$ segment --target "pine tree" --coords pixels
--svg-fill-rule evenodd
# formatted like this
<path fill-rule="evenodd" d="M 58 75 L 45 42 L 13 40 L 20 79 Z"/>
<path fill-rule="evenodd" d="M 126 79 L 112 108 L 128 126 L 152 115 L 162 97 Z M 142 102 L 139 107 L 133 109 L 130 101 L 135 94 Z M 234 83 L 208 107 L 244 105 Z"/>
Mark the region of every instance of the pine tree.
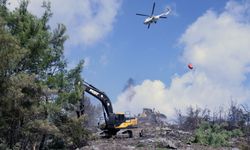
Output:
<path fill-rule="evenodd" d="M 81 100 L 83 89 L 82 85 L 83 81 L 81 74 L 84 62 L 82 61 L 73 69 L 67 72 L 66 65 L 66 61 L 63 54 L 64 50 L 64 43 L 67 39 L 65 26 L 59 23 L 55 30 L 51 30 L 48 22 L 52 14 L 50 8 L 50 3 L 43 3 L 44 13 L 40 18 L 30 13 L 27 9 L 29 2 L 26 0 L 22 0 L 19 7 L 13 11 L 8 10 L 6 6 L 8 0 L 0 0 L 0 91 L 0 149 L 5 149 L 8 147 L 12 149 L 30 149 L 59 148 L 70 148 L 85 145 L 90 133 L 84 128 L 85 115 L 78 120 L 75 113 L 76 105 Z M 52 138 L 52 142 L 45 141 Z"/>

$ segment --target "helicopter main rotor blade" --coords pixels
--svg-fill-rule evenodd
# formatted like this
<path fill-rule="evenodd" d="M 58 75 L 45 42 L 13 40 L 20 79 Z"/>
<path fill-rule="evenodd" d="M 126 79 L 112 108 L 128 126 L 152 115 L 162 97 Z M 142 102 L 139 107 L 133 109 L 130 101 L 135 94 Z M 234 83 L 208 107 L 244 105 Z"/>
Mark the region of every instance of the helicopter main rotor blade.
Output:
<path fill-rule="evenodd" d="M 144 16 L 151 17 L 149 15 L 143 14 L 138 14 L 138 13 L 135 15 Z"/>
<path fill-rule="evenodd" d="M 151 14 L 151 17 L 153 15 L 155 7 L 155 2 L 154 2 Z"/>
<path fill-rule="evenodd" d="M 158 18 L 162 18 L 167 19 L 167 17 L 161 16 Z"/>
<path fill-rule="evenodd" d="M 148 29 L 149 29 L 151 24 L 148 24 Z"/>

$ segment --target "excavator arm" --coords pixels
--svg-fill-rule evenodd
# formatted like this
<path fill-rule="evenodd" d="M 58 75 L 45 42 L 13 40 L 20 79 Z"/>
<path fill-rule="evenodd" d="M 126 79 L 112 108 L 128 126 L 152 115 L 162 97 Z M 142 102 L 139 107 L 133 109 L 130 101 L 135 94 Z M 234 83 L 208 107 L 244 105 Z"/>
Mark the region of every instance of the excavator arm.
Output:
<path fill-rule="evenodd" d="M 88 93 L 98 99 L 102 104 L 108 117 L 113 113 L 113 109 L 112 104 L 110 100 L 106 94 L 90 84 L 86 82 L 84 82 L 84 91 Z"/>

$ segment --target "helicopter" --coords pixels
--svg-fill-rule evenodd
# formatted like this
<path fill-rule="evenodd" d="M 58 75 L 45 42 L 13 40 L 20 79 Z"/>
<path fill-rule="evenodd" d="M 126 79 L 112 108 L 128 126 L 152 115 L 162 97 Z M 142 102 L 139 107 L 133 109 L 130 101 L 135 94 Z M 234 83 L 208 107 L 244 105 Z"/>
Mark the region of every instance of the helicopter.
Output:
<path fill-rule="evenodd" d="M 159 15 L 153 15 L 154 13 L 155 5 L 155 1 L 153 4 L 151 15 L 142 14 L 138 13 L 135 15 L 144 16 L 148 17 L 144 20 L 144 24 L 147 25 L 148 25 L 148 30 L 150 27 L 151 23 L 157 23 L 158 19 L 162 18 L 166 18 L 164 19 L 168 18 L 166 16 L 171 12 L 170 8 L 167 8 L 167 11 Z"/>

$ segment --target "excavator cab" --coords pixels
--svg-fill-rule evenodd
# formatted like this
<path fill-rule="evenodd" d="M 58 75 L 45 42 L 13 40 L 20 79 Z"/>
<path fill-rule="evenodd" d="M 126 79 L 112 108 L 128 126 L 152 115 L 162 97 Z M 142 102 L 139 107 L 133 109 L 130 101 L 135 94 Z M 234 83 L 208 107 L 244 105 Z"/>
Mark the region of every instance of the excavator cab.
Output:
<path fill-rule="evenodd" d="M 130 128 L 134 128 L 137 127 L 137 118 L 133 117 L 126 117 L 124 113 L 116 113 L 116 119 L 117 117 L 116 121 L 117 123 L 115 127 L 115 128 L 120 129 Z"/>
<path fill-rule="evenodd" d="M 119 122 L 124 122 L 125 120 L 125 115 L 122 113 L 116 113 L 116 120 Z"/>
<path fill-rule="evenodd" d="M 126 121 L 125 116 L 123 113 L 116 113 L 115 115 L 115 119 L 116 125 L 114 126 L 117 126 Z"/>

